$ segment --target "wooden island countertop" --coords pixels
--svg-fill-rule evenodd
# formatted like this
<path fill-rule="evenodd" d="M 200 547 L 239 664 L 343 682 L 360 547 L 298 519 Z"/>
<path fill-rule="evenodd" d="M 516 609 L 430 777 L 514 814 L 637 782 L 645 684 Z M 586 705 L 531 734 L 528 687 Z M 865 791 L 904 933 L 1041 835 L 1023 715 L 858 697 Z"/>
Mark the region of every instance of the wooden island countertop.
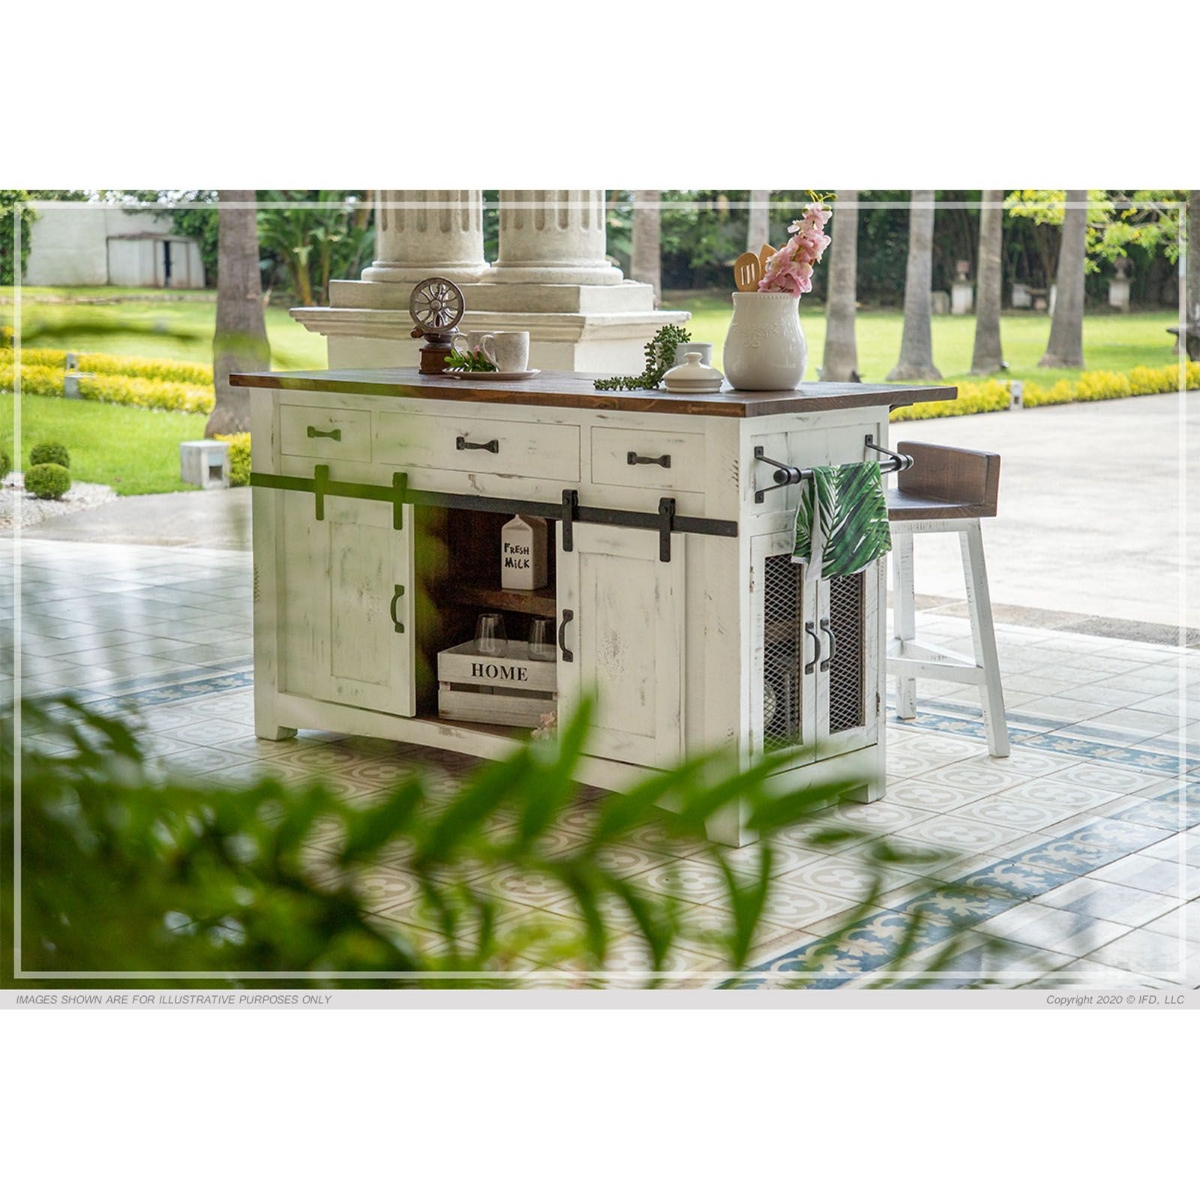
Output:
<path fill-rule="evenodd" d="M 809 413 L 883 405 L 893 410 L 917 402 L 956 399 L 958 389 L 952 385 L 913 385 L 807 382 L 790 391 L 753 392 L 732 390 L 726 383 L 718 393 L 696 394 L 661 390 L 601 391 L 593 387 L 596 376 L 546 370 L 526 380 L 510 381 L 465 380 L 443 375 L 422 375 L 414 368 L 312 370 L 231 374 L 230 383 L 234 386 L 403 398 L 415 398 L 642 413 L 659 413 L 744 418 L 790 413 Z"/>

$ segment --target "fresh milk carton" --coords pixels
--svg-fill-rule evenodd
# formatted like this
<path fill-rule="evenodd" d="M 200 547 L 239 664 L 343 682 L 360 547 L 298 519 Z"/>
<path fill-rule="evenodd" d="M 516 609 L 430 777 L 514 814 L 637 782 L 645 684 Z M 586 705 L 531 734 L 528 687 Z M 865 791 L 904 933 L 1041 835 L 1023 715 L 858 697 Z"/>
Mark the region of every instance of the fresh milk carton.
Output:
<path fill-rule="evenodd" d="M 516 516 L 501 528 L 501 587 L 505 589 L 532 590 L 546 586 L 548 578 L 547 544 L 547 521 L 542 518 Z"/>

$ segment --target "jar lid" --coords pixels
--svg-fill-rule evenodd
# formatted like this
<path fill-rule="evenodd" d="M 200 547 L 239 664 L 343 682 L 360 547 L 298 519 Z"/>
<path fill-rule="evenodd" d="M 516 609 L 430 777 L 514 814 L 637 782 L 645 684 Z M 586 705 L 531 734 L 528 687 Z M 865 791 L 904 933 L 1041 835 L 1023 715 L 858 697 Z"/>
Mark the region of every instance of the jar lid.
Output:
<path fill-rule="evenodd" d="M 724 378 L 721 371 L 702 363 L 702 353 L 695 351 L 685 353 L 685 361 L 666 372 L 663 379 L 663 385 L 668 391 L 709 392 L 719 391 Z"/>

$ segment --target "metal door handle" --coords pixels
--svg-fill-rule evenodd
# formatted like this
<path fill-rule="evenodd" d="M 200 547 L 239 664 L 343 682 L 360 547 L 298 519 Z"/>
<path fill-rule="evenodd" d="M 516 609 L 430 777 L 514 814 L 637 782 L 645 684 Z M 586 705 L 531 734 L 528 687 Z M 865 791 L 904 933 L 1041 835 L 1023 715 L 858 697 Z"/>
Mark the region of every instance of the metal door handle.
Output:
<path fill-rule="evenodd" d="M 485 443 L 469 443 L 463 435 L 456 438 L 456 450 L 484 450 L 493 454 L 498 453 L 499 448 L 498 439 L 493 439 Z"/>
<path fill-rule="evenodd" d="M 820 629 L 828 635 L 830 644 L 830 651 L 828 657 L 821 662 L 820 667 L 821 671 L 828 671 L 831 663 L 837 654 L 837 644 L 835 635 L 830 626 L 830 620 L 827 618 L 820 621 Z"/>
<path fill-rule="evenodd" d="M 310 424 L 307 428 L 307 437 L 311 439 L 316 438 L 329 438 L 335 441 L 341 441 L 342 432 L 338 427 L 328 431 L 319 430 Z"/>
<path fill-rule="evenodd" d="M 398 602 L 405 593 L 405 586 L 397 584 L 394 589 L 394 593 L 390 605 L 390 616 L 396 633 L 404 633 L 404 625 L 398 620 Z"/>
<path fill-rule="evenodd" d="M 631 465 L 654 464 L 664 468 L 670 468 L 671 464 L 671 457 L 668 453 L 656 458 L 652 457 L 639 456 L 636 452 L 631 451 L 627 453 L 627 464 Z"/>
<path fill-rule="evenodd" d="M 813 659 L 805 664 L 804 671 L 806 675 L 813 673 L 820 657 L 822 648 L 820 638 L 816 631 L 814 622 L 809 621 L 805 623 L 805 630 L 812 638 L 814 642 L 815 651 Z"/>
<path fill-rule="evenodd" d="M 573 610 L 563 608 L 561 621 L 558 634 L 558 642 L 563 662 L 573 662 L 573 653 L 565 646 L 565 633 L 567 624 L 573 620 L 574 616 Z"/>

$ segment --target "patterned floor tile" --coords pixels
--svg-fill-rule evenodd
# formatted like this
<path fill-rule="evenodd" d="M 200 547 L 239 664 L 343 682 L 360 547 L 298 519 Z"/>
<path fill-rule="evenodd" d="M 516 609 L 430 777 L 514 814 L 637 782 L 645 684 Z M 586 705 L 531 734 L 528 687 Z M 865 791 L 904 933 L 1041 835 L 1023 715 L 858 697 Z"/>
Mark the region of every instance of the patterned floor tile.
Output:
<path fill-rule="evenodd" d="M 934 846 L 977 852 L 997 847 L 1012 839 L 1014 833 L 1011 829 L 960 816 L 957 809 L 954 813 L 935 816 L 907 827 L 904 832 L 905 839 L 922 842 Z"/>
<path fill-rule="evenodd" d="M 1014 788 L 967 804 L 954 810 L 954 816 L 981 821 L 990 825 L 1000 825 L 1018 830 L 1031 831 L 1043 829 L 1071 815 L 1073 811 L 1069 805 L 1048 803 L 1027 798 L 1021 794 L 1021 788 Z"/>
<path fill-rule="evenodd" d="M 1192 900 L 1200 896 L 1200 869 L 1193 867 L 1182 867 L 1176 862 L 1156 858 L 1144 854 L 1136 853 L 1121 858 L 1093 872 L 1095 878 L 1175 898 L 1181 902 Z"/>
<path fill-rule="evenodd" d="M 905 805 L 934 812 L 941 812 L 955 810 L 970 802 L 976 796 L 972 790 L 965 792 L 958 788 L 931 780 L 927 775 L 912 779 L 906 779 L 888 784 L 885 799 Z"/>
<path fill-rule="evenodd" d="M 1129 926 L 1070 910 L 1051 908 L 1036 902 L 1026 902 L 989 919 L 977 926 L 980 932 L 1014 942 L 1061 954 L 1072 958 L 1081 957 L 1129 932 Z"/>
<path fill-rule="evenodd" d="M 1084 876 L 1062 885 L 1038 897 L 1038 903 L 1046 907 L 1066 910 L 1132 927 L 1142 926 L 1178 906 L 1177 900 L 1150 892 L 1098 879 L 1093 876 Z"/>
<path fill-rule="evenodd" d="M 1100 947 L 1086 957 L 1092 961 L 1136 973 L 1150 975 L 1175 984 L 1194 983 L 1200 975 L 1200 951 L 1194 944 L 1183 941 L 1168 933 L 1148 930 L 1143 928 L 1131 932 Z"/>

